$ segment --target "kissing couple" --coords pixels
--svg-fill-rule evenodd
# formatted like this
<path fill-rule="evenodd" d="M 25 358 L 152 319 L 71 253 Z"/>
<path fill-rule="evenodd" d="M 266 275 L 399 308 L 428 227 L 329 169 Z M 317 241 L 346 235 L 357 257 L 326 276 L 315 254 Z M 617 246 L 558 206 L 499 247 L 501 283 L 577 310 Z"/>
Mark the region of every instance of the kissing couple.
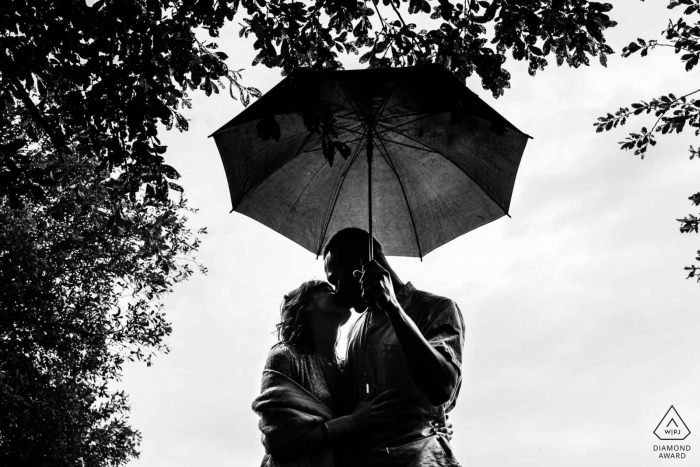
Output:
<path fill-rule="evenodd" d="M 461 365 L 464 342 L 464 322 L 459 308 L 452 300 L 416 289 L 410 282 L 404 283 L 390 266 L 379 243 L 373 238 L 374 260 L 368 261 L 369 234 L 362 229 L 348 228 L 335 234 L 324 249 L 324 267 L 328 282 L 314 280 L 306 282 L 285 296 L 281 308 L 281 320 L 277 327 L 279 342 L 271 348 L 263 373 L 261 393 L 253 403 L 253 409 L 260 417 L 259 426 L 266 452 L 262 467 L 403 467 L 416 466 L 459 467 L 449 443 L 452 432 L 446 414 L 454 408 L 461 384 Z M 350 331 L 346 360 L 341 362 L 336 352 L 340 327 L 349 320 L 352 310 L 361 315 Z"/>

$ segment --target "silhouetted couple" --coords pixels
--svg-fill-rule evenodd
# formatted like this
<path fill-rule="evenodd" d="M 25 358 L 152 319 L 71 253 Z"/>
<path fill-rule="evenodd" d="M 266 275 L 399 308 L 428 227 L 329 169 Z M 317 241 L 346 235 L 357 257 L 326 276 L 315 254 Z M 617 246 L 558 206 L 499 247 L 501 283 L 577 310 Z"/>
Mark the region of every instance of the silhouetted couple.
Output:
<path fill-rule="evenodd" d="M 446 414 L 454 407 L 461 383 L 461 358 L 464 341 L 464 324 L 459 308 L 452 300 L 415 289 L 411 283 L 403 283 L 389 265 L 378 242 L 374 241 L 374 261 L 368 262 L 369 235 L 363 230 L 352 228 L 339 231 L 328 243 L 323 254 L 327 281 L 308 281 L 284 297 L 278 329 L 279 343 L 272 347 L 264 370 L 261 394 L 253 403 L 253 409 L 261 416 L 259 425 L 266 453 L 262 466 L 383 466 L 459 466 L 448 443 L 452 431 L 445 424 Z M 335 354 L 340 327 L 348 321 L 352 309 L 361 315 L 350 332 L 346 361 L 341 363 Z"/>

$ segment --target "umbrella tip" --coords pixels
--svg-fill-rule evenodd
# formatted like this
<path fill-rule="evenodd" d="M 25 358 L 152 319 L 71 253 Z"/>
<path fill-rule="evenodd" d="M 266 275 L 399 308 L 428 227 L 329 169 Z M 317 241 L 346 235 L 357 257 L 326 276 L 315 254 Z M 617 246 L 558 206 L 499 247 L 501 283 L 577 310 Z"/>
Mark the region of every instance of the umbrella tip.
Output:
<path fill-rule="evenodd" d="M 512 216 L 508 213 L 506 211 L 506 215 L 510 218 L 512 218 Z"/>

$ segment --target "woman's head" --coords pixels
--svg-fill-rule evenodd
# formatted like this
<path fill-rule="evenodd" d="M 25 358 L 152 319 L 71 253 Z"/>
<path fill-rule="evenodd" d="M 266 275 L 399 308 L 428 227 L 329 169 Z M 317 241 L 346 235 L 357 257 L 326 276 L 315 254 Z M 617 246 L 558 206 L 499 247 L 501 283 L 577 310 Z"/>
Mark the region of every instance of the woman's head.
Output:
<path fill-rule="evenodd" d="M 280 309 L 281 320 L 277 325 L 278 338 L 280 342 L 295 345 L 311 353 L 314 349 L 314 332 L 337 332 L 338 328 L 348 320 L 351 313 L 349 308 L 341 304 L 334 292 L 332 286 L 325 281 L 311 280 L 304 283 L 284 296 Z"/>

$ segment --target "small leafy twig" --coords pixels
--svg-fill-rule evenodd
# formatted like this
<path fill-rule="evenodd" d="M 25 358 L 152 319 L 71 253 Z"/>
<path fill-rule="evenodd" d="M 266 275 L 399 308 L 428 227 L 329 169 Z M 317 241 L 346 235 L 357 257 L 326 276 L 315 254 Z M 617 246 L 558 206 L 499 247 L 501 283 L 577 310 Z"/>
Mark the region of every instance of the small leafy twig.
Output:
<path fill-rule="evenodd" d="M 621 108 L 613 114 L 609 113 L 604 117 L 600 117 L 594 124 L 598 133 L 609 130 L 626 124 L 628 118 L 634 115 L 653 112 L 658 118 L 650 130 L 643 126 L 640 133 L 630 133 L 624 141 L 619 142 L 621 149 L 629 150 L 634 149 L 634 154 L 639 155 L 643 158 L 649 144 L 653 146 L 656 144 L 654 132 L 665 134 L 675 130 L 678 134 L 685 128 L 686 124 L 697 128 L 695 135 L 700 135 L 700 100 L 686 99 L 692 95 L 698 93 L 699 89 L 678 97 L 672 93 L 653 99 L 649 102 L 643 101 L 631 104 L 632 109 L 625 107 Z M 673 110 L 673 116 L 667 116 L 667 112 Z M 695 154 L 698 151 L 690 151 Z"/>

